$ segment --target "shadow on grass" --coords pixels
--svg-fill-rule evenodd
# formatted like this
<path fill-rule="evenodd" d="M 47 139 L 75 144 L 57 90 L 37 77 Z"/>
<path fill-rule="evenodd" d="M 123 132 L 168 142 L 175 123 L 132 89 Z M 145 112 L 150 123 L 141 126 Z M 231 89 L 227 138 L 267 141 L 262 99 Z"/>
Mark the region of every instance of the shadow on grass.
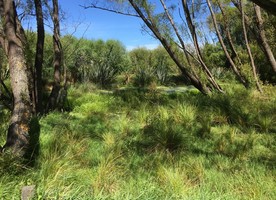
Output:
<path fill-rule="evenodd" d="M 29 147 L 27 150 L 26 155 L 25 153 L 26 164 L 30 166 L 34 166 L 38 157 L 39 157 L 40 149 L 40 126 L 38 117 L 33 117 L 29 123 L 30 125 L 30 129 L 29 134 L 30 136 Z"/>
<path fill-rule="evenodd" d="M 263 101 L 258 99 L 254 99 L 249 91 L 242 90 L 236 91 L 230 94 L 214 94 L 210 96 L 206 96 L 198 93 L 186 92 L 188 93 L 174 93 L 166 94 L 155 91 L 145 90 L 141 91 L 133 90 L 121 90 L 114 93 L 115 97 L 121 98 L 124 103 L 138 109 L 142 104 L 147 103 L 151 106 L 158 106 L 163 105 L 169 108 L 173 106 L 177 102 L 186 106 L 192 106 L 196 107 L 196 118 L 191 126 L 178 121 L 173 116 L 163 121 L 159 116 L 152 116 L 149 123 L 141 130 L 139 139 L 132 143 L 133 149 L 141 154 L 156 151 L 168 151 L 172 153 L 182 151 L 193 154 L 202 154 L 206 156 L 218 155 L 219 154 L 234 160 L 249 156 L 250 152 L 254 149 L 255 141 L 250 139 L 249 135 L 253 132 L 257 134 L 263 134 L 263 140 L 271 138 L 270 135 L 276 133 L 275 115 L 276 111 L 273 100 L 269 100 Z M 270 167 L 276 162 L 275 157 L 258 156 L 254 158 L 250 158 L 250 160 L 264 164 Z M 215 128 L 221 129 L 221 135 L 214 135 L 210 129 Z M 223 130 L 224 125 L 229 131 Z M 237 128 L 237 133 L 231 133 L 236 131 Z"/>
<path fill-rule="evenodd" d="M 273 102 L 264 102 L 254 101 L 249 92 L 243 91 L 230 94 L 215 94 L 211 96 L 206 96 L 199 93 L 190 92 L 165 94 L 155 90 L 139 89 L 127 89 L 103 94 L 99 98 L 93 97 L 91 101 L 84 98 L 86 104 L 95 103 L 99 106 L 105 106 L 105 110 L 97 107 L 98 111 L 93 110 L 95 105 L 86 107 L 72 108 L 74 115 L 66 113 L 52 116 L 48 116 L 47 123 L 51 127 L 55 127 L 55 131 L 61 137 L 64 129 L 73 134 L 75 139 L 91 138 L 101 145 L 105 145 L 103 135 L 106 133 L 114 134 L 115 141 L 118 142 L 113 146 L 130 155 L 134 154 L 141 157 L 146 157 L 153 152 L 169 152 L 176 155 L 180 152 L 185 152 L 192 155 L 203 155 L 207 157 L 211 157 L 215 155 L 221 155 L 234 160 L 246 156 L 251 160 L 264 164 L 270 167 L 275 160 L 274 157 L 265 158 L 265 156 L 259 156 L 251 158 L 247 155 L 254 147 L 254 140 L 247 140 L 247 136 L 254 131 L 265 130 L 262 135 L 274 133 L 275 129 L 274 123 L 272 120 L 261 126 L 267 126 L 261 128 L 257 125 L 262 117 L 275 118 L 276 109 L 272 107 Z M 121 129 L 115 130 L 111 121 L 122 114 L 131 118 L 133 122 L 138 123 L 135 118 L 137 115 L 133 112 L 138 112 L 143 107 L 150 110 L 151 114 L 145 121 L 145 125 L 140 125 L 139 128 L 131 128 L 132 124 L 128 124 L 127 133 L 121 133 Z M 195 117 L 190 124 L 182 121 L 173 113 L 177 111 L 179 105 L 195 107 L 194 113 Z M 171 110 L 169 116 L 165 120 L 157 114 L 163 111 L 151 112 L 161 106 Z M 220 132 L 216 134 L 212 133 L 214 128 L 218 128 Z M 78 102 L 78 106 L 81 106 L 84 102 Z M 265 115 L 259 116 L 260 112 Z M 235 133 L 236 128 L 238 133 Z"/>
<path fill-rule="evenodd" d="M 29 145 L 25 152 L 23 156 L 19 156 L 8 150 L 2 153 L 0 153 L 0 171 L 4 173 L 4 174 L 15 175 L 24 175 L 28 169 L 34 167 L 39 156 L 40 148 L 40 144 L 39 140 L 40 134 L 40 127 L 39 120 L 37 117 L 33 117 L 29 123 L 30 128 L 29 135 Z"/>

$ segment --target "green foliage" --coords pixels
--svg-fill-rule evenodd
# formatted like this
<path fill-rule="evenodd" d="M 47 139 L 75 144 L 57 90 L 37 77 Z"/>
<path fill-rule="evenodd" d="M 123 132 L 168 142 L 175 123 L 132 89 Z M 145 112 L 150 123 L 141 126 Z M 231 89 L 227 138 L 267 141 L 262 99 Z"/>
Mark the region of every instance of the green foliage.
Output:
<path fill-rule="evenodd" d="M 102 42 L 104 41 L 97 41 L 95 44 L 95 50 L 92 54 L 92 56 L 90 74 L 91 79 L 94 83 L 98 84 L 102 87 L 104 87 L 110 85 L 114 80 L 116 75 L 120 72 L 125 68 L 124 64 L 125 64 L 126 53 L 125 49 L 122 45 L 122 44 L 117 41 L 114 41 L 110 40 L 105 43 Z"/>
<path fill-rule="evenodd" d="M 105 87 L 111 84 L 119 73 L 126 70 L 129 65 L 129 59 L 124 46 L 119 41 L 113 40 L 103 41 L 98 39 L 97 41 L 84 39 L 78 39 L 70 35 L 66 35 L 61 38 L 63 49 L 63 59 L 62 70 L 66 69 L 67 75 L 70 81 L 74 83 L 77 82 L 92 81 L 102 87 Z M 46 33 L 45 38 L 44 56 L 43 71 L 43 79 L 49 82 L 53 79 L 53 55 L 52 36 Z M 28 45 L 26 49 L 26 55 L 29 63 L 34 63 L 35 47 L 36 36 L 34 32 L 27 32 Z"/>
<path fill-rule="evenodd" d="M 129 53 L 131 61 L 133 67 L 133 71 L 135 75 L 134 85 L 136 86 L 143 87 L 150 85 L 151 82 L 153 82 L 153 72 L 154 74 L 153 67 L 153 57 L 151 51 L 145 48 L 138 48 L 133 50 Z"/>
<path fill-rule="evenodd" d="M 219 45 L 220 44 L 206 44 L 203 49 L 203 53 L 206 60 L 205 60 L 207 65 L 211 67 L 211 69 L 223 68 L 227 67 L 225 65 L 226 58 L 222 49 Z"/>
<path fill-rule="evenodd" d="M 29 153 L 35 162 L 30 163 L 25 160 L 18 160 L 10 151 L 0 154 L 0 199 L 19 199 L 22 185 L 36 185 L 36 199 L 251 199 L 276 199 L 275 187 L 276 137 L 276 98 L 273 86 L 265 85 L 262 95 L 250 89 L 246 90 L 235 84 L 233 74 L 228 69 L 224 53 L 218 44 L 205 44 L 202 48 L 204 60 L 215 76 L 219 79 L 226 90 L 225 94 L 213 94 L 206 97 L 190 87 L 178 88 L 157 87 L 156 83 L 164 85 L 169 83 L 169 77 L 176 72 L 175 65 L 164 49 L 160 47 L 154 50 L 138 48 L 126 53 L 125 47 L 120 42 L 113 40 L 109 41 L 81 39 L 68 35 L 62 37 L 64 56 L 63 67 L 66 67 L 70 81 L 77 84 L 69 89 L 65 112 L 52 112 L 40 118 L 34 118 L 30 121 L 31 129 L 30 133 L 31 145 L 38 148 Z M 245 49 L 239 11 L 232 6 L 227 6 L 225 10 L 228 21 L 217 12 L 218 20 L 224 41 L 228 41 L 222 27 L 228 22 L 235 47 L 243 64 L 238 66 L 247 77 L 252 79 L 252 72 Z M 157 6 L 147 1 L 137 1 L 143 12 L 153 20 L 163 37 L 173 44 L 173 30 L 165 14 L 156 12 Z M 265 82 L 275 83 L 275 77 L 261 49 L 255 41 L 255 37 L 252 31 L 248 31 L 250 46 L 260 74 L 260 78 Z M 45 40 L 43 78 L 50 82 L 53 76 L 53 57 L 52 36 L 47 34 Z M 100 90 L 96 87 L 106 88 L 116 81 L 121 72 L 134 77 L 131 83 L 139 88 L 127 87 L 113 90 Z M 266 34 L 273 51 L 275 51 L 275 17 L 264 14 Z M 10 113 L 0 105 L 0 141 L 2 145 L 5 141 Z M 27 44 L 25 52 L 28 63 L 34 63 L 36 33 L 27 32 Z M 7 60 L 0 48 L 0 79 L 7 79 Z M 246 4 L 245 9 L 253 29 L 256 28 L 250 4 Z M 199 14 L 203 4 L 196 2 L 196 7 L 190 9 Z M 200 22 L 193 16 L 199 37 L 203 35 L 199 30 Z M 177 8 L 172 1 L 168 9 L 172 15 Z M 180 27 L 181 34 L 188 38 L 187 27 Z M 174 52 L 180 57 L 184 55 L 178 48 Z M 122 5 L 125 1 L 112 1 L 112 7 L 118 2 Z M 224 5 L 229 5 L 230 1 L 223 1 Z M 183 63 L 187 64 L 184 58 L 179 58 Z M 188 48 L 193 55 L 193 48 Z"/>
<path fill-rule="evenodd" d="M 154 73 L 156 77 L 160 84 L 165 85 L 163 84 L 168 84 L 170 75 L 176 70 L 172 69 L 175 68 L 176 69 L 175 65 L 170 57 L 163 47 L 159 46 L 159 47 L 153 50 L 154 64 Z"/>
<path fill-rule="evenodd" d="M 9 116 L 10 118 L 11 113 L 0 104 L 0 146 L 2 146 L 2 145 L 6 139 L 6 137 L 5 133 L 7 132 L 8 126 Z"/>
<path fill-rule="evenodd" d="M 47 34 L 45 34 L 44 51 L 44 60 L 42 70 L 42 75 L 43 79 L 49 81 L 47 82 L 51 82 L 51 80 L 53 80 L 54 69 L 53 66 L 53 39 L 51 35 Z"/>
<path fill-rule="evenodd" d="M 128 59 L 125 48 L 119 41 L 114 40 L 110 40 L 106 41 L 100 40 L 95 41 L 83 39 L 78 39 L 68 36 L 63 37 L 63 41 L 67 46 L 65 53 L 66 59 L 66 63 L 69 69 L 72 83 L 77 81 L 84 82 L 92 81 L 93 82 L 101 87 L 106 87 L 113 83 L 116 76 L 127 68 L 128 64 Z"/>
<path fill-rule="evenodd" d="M 129 52 L 129 56 L 131 61 L 132 67 L 133 68 L 129 69 L 129 73 L 134 73 L 134 85 L 140 87 L 145 87 L 156 81 L 163 85 L 169 83 L 169 78 L 171 75 L 175 70 L 175 65 L 163 47 L 159 47 L 153 50 L 149 50 L 145 48 L 137 48 Z"/>

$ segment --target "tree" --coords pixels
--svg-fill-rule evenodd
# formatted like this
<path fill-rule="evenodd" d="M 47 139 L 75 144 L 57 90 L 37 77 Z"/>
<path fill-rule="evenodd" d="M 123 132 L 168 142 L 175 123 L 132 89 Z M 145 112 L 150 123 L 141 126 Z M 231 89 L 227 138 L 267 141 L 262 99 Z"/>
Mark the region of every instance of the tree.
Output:
<path fill-rule="evenodd" d="M 35 6 L 36 17 L 37 25 L 37 36 L 36 51 L 35 60 L 34 75 L 34 79 L 35 107 L 37 113 L 41 113 L 42 111 L 42 67 L 43 63 L 44 43 L 45 35 L 44 24 L 43 13 L 41 0 L 34 0 Z"/>
<path fill-rule="evenodd" d="M 0 12 L 2 20 L 3 28 L 4 35 L 7 42 L 4 44 L 8 45 L 4 47 L 8 58 L 10 72 L 11 86 L 14 100 L 12 114 L 8 130 L 7 139 L 3 149 L 11 149 L 16 155 L 23 156 L 27 152 L 30 142 L 30 137 L 29 133 L 30 129 L 30 122 L 32 115 L 30 92 L 29 88 L 31 83 L 28 77 L 28 72 L 29 68 L 27 65 L 26 60 L 24 54 L 24 46 L 25 38 L 24 31 L 18 18 L 16 10 L 14 1 L 8 0 L 0 0 L 0 6 L 1 10 Z"/>
<path fill-rule="evenodd" d="M 255 9 L 257 25 L 259 30 L 259 34 L 262 45 L 264 49 L 265 54 L 269 61 L 272 67 L 274 72 L 276 73 L 276 61 L 272 51 L 268 42 L 264 28 L 264 22 L 261 14 L 261 10 L 259 6 L 258 5 L 254 5 L 254 9 Z"/>
<path fill-rule="evenodd" d="M 244 9 L 242 0 L 239 0 L 241 12 L 242 23 L 243 31 L 245 42 L 246 47 L 249 57 L 251 66 L 257 88 L 261 93 L 262 91 L 262 89 L 259 83 L 258 76 L 256 70 L 256 68 L 253 56 L 251 50 L 251 48 L 250 48 L 248 39 L 246 26 L 244 14 Z"/>
<path fill-rule="evenodd" d="M 136 48 L 129 52 L 131 62 L 133 70 L 132 71 L 134 74 L 134 85 L 136 86 L 143 87 L 147 86 L 153 81 L 154 69 L 153 67 L 154 63 L 153 55 L 152 51 L 145 48 Z"/>
<path fill-rule="evenodd" d="M 90 50 L 92 55 L 91 58 L 89 68 L 89 76 L 90 80 L 104 88 L 105 87 L 109 86 L 113 82 L 115 78 L 125 67 L 126 61 L 125 63 L 126 57 L 125 59 L 126 52 L 125 48 L 119 41 L 113 40 L 109 40 L 105 42 L 101 40 L 98 40 L 94 42 L 94 48 Z"/>
<path fill-rule="evenodd" d="M 54 58 L 53 62 L 54 68 L 54 83 L 49 99 L 47 110 L 52 110 L 56 109 L 61 106 L 62 102 L 63 103 L 65 97 L 67 97 L 63 95 L 66 93 L 66 87 L 62 88 L 61 85 L 61 77 L 62 57 L 62 52 L 63 54 L 62 48 L 60 30 L 59 13 L 59 9 L 58 0 L 52 0 L 53 6 L 52 18 L 54 27 L 53 34 L 53 40 Z"/>
<path fill-rule="evenodd" d="M 194 46 L 196 50 L 196 56 L 191 53 L 187 51 L 187 50 L 182 43 L 186 40 L 181 38 L 179 30 L 184 30 L 185 24 L 187 22 L 183 22 L 182 26 L 177 26 L 174 22 L 171 13 L 175 5 L 170 6 L 170 12 L 167 11 L 168 6 L 165 6 L 165 1 L 160 1 L 163 6 L 164 12 L 157 13 L 155 9 L 155 5 L 149 1 L 140 1 L 130 0 L 126 1 L 112 1 L 107 7 L 105 3 L 103 6 L 98 6 L 94 3 L 90 3 L 92 5 L 84 8 L 95 8 L 102 9 L 122 14 L 124 14 L 141 18 L 148 29 L 147 30 L 154 37 L 159 40 L 183 75 L 188 79 L 191 84 L 195 86 L 198 90 L 205 94 L 210 93 L 213 89 L 220 92 L 223 92 L 221 88 L 217 83 L 209 69 L 204 62 L 201 55 L 199 45 L 196 36 L 194 24 L 192 23 L 192 19 L 190 19 L 190 13 L 186 13 L 187 9 L 187 6 L 183 5 L 185 11 L 186 17 L 189 21 L 188 21 L 190 30 L 193 36 Z M 197 61 L 200 64 L 198 69 L 194 69 L 193 66 L 185 65 L 183 61 L 183 57 L 187 58 L 187 54 L 193 59 Z M 180 55 L 179 53 L 180 49 L 184 54 Z M 183 1 L 182 5 L 183 4 L 187 1 Z"/>
<path fill-rule="evenodd" d="M 154 75 L 156 76 L 160 84 L 167 84 L 169 80 L 169 76 L 173 73 L 173 69 L 176 69 L 177 69 L 169 56 L 166 51 L 162 46 L 159 46 L 159 47 L 153 50 L 152 49 L 153 59 Z M 174 70 L 175 71 L 177 70 Z"/>
<path fill-rule="evenodd" d="M 207 76 L 209 81 L 213 86 L 213 87 L 219 91 L 222 91 L 221 87 L 218 84 L 215 80 L 212 74 L 209 69 L 205 63 L 202 55 L 201 50 L 199 46 L 198 37 L 196 31 L 196 27 L 193 22 L 187 2 L 187 0 L 182 0 L 182 4 L 186 19 L 188 26 L 189 29 L 192 36 L 192 38 L 196 52 L 197 56 L 202 67 Z"/>
<path fill-rule="evenodd" d="M 220 43 L 225 54 L 230 64 L 231 68 L 241 83 L 246 87 L 248 87 L 248 81 L 244 78 L 234 62 L 234 61 L 230 55 L 225 44 L 221 34 L 219 30 L 217 21 L 216 16 L 211 5 L 210 0 L 207 0 L 207 4 L 211 14 L 213 21 L 215 30 Z M 229 43 L 233 52 L 237 55 L 234 46 L 232 42 L 230 33 L 228 29 L 228 27 L 226 27 L 226 32 Z M 223 14 L 223 10 L 222 6 L 220 2 L 218 2 L 219 6 L 221 9 L 221 10 Z M 227 19 L 225 15 L 224 16 L 225 20 Z M 227 25 L 227 22 L 226 23 Z"/>
<path fill-rule="evenodd" d="M 248 9 L 243 14 L 244 18 L 244 22 L 246 27 L 249 40 L 251 40 L 251 45 L 253 45 L 252 41 L 256 41 L 260 48 L 258 52 L 259 56 L 257 58 L 259 61 L 257 65 L 258 70 L 263 81 L 267 81 L 275 84 L 275 72 L 273 68 L 273 54 L 269 54 L 269 47 L 273 53 L 273 48 L 275 48 L 274 43 L 275 45 L 275 28 L 273 20 L 275 19 L 275 16 L 268 15 L 268 14 L 261 16 L 261 20 L 255 10 L 257 9 L 253 9 L 253 3 L 248 3 L 243 6 Z M 230 0 L 237 9 L 239 13 L 238 17 L 241 18 L 242 13 L 239 1 L 235 0 Z M 235 31 L 234 35 L 241 35 L 240 32 L 243 32 L 243 25 L 241 24 Z M 239 44 L 244 46 L 244 36 Z M 266 55 L 266 59 L 264 58 L 262 54 Z M 236 22 L 233 26 L 236 26 Z M 256 12 L 251 12 L 254 11 Z"/>

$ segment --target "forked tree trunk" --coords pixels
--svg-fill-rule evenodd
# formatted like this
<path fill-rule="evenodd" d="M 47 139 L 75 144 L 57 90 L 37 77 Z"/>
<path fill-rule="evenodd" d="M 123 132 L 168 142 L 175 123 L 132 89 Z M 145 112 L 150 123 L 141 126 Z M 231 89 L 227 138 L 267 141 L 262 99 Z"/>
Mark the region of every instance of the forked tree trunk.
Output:
<path fill-rule="evenodd" d="M 3 8 L 1 13 L 2 17 L 3 27 L 5 36 L 8 42 L 7 52 L 10 72 L 11 84 L 14 100 L 14 105 L 10 122 L 7 136 L 7 140 L 4 146 L 4 149 L 10 149 L 16 154 L 21 156 L 24 155 L 29 145 L 29 131 L 30 127 L 29 124 L 31 117 L 31 102 L 29 88 L 28 69 L 24 54 L 24 49 L 22 41 L 20 38 L 23 38 L 18 22 L 15 8 L 14 1 L 10 0 L 0 0 L 0 6 Z"/>

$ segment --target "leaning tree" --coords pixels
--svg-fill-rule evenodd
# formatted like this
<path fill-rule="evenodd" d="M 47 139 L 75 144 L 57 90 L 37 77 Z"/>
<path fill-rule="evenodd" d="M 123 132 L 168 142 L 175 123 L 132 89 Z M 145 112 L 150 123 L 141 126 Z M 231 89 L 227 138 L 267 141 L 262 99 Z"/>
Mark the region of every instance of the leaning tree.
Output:
<path fill-rule="evenodd" d="M 212 73 L 209 66 L 206 65 L 201 51 L 197 27 L 192 11 L 186 0 L 182 0 L 178 6 L 173 3 L 170 6 L 165 0 L 160 0 L 159 4 L 160 9 L 156 9 L 156 4 L 149 0 L 141 1 L 136 0 L 112 1 L 93 1 L 91 0 L 89 5 L 83 7 L 88 8 L 94 8 L 101 9 L 113 12 L 137 17 L 143 20 L 145 30 L 154 37 L 159 40 L 162 45 L 180 70 L 185 78 L 203 94 L 207 94 L 215 90 L 215 91 L 224 92 L 217 82 Z M 194 53 L 187 48 L 188 44 L 192 44 L 195 51 Z M 176 14 L 175 10 L 179 10 L 179 14 Z M 180 23 L 176 18 L 181 18 Z M 187 39 L 187 35 L 191 36 L 191 37 Z M 191 40 L 188 43 L 187 40 Z"/>

